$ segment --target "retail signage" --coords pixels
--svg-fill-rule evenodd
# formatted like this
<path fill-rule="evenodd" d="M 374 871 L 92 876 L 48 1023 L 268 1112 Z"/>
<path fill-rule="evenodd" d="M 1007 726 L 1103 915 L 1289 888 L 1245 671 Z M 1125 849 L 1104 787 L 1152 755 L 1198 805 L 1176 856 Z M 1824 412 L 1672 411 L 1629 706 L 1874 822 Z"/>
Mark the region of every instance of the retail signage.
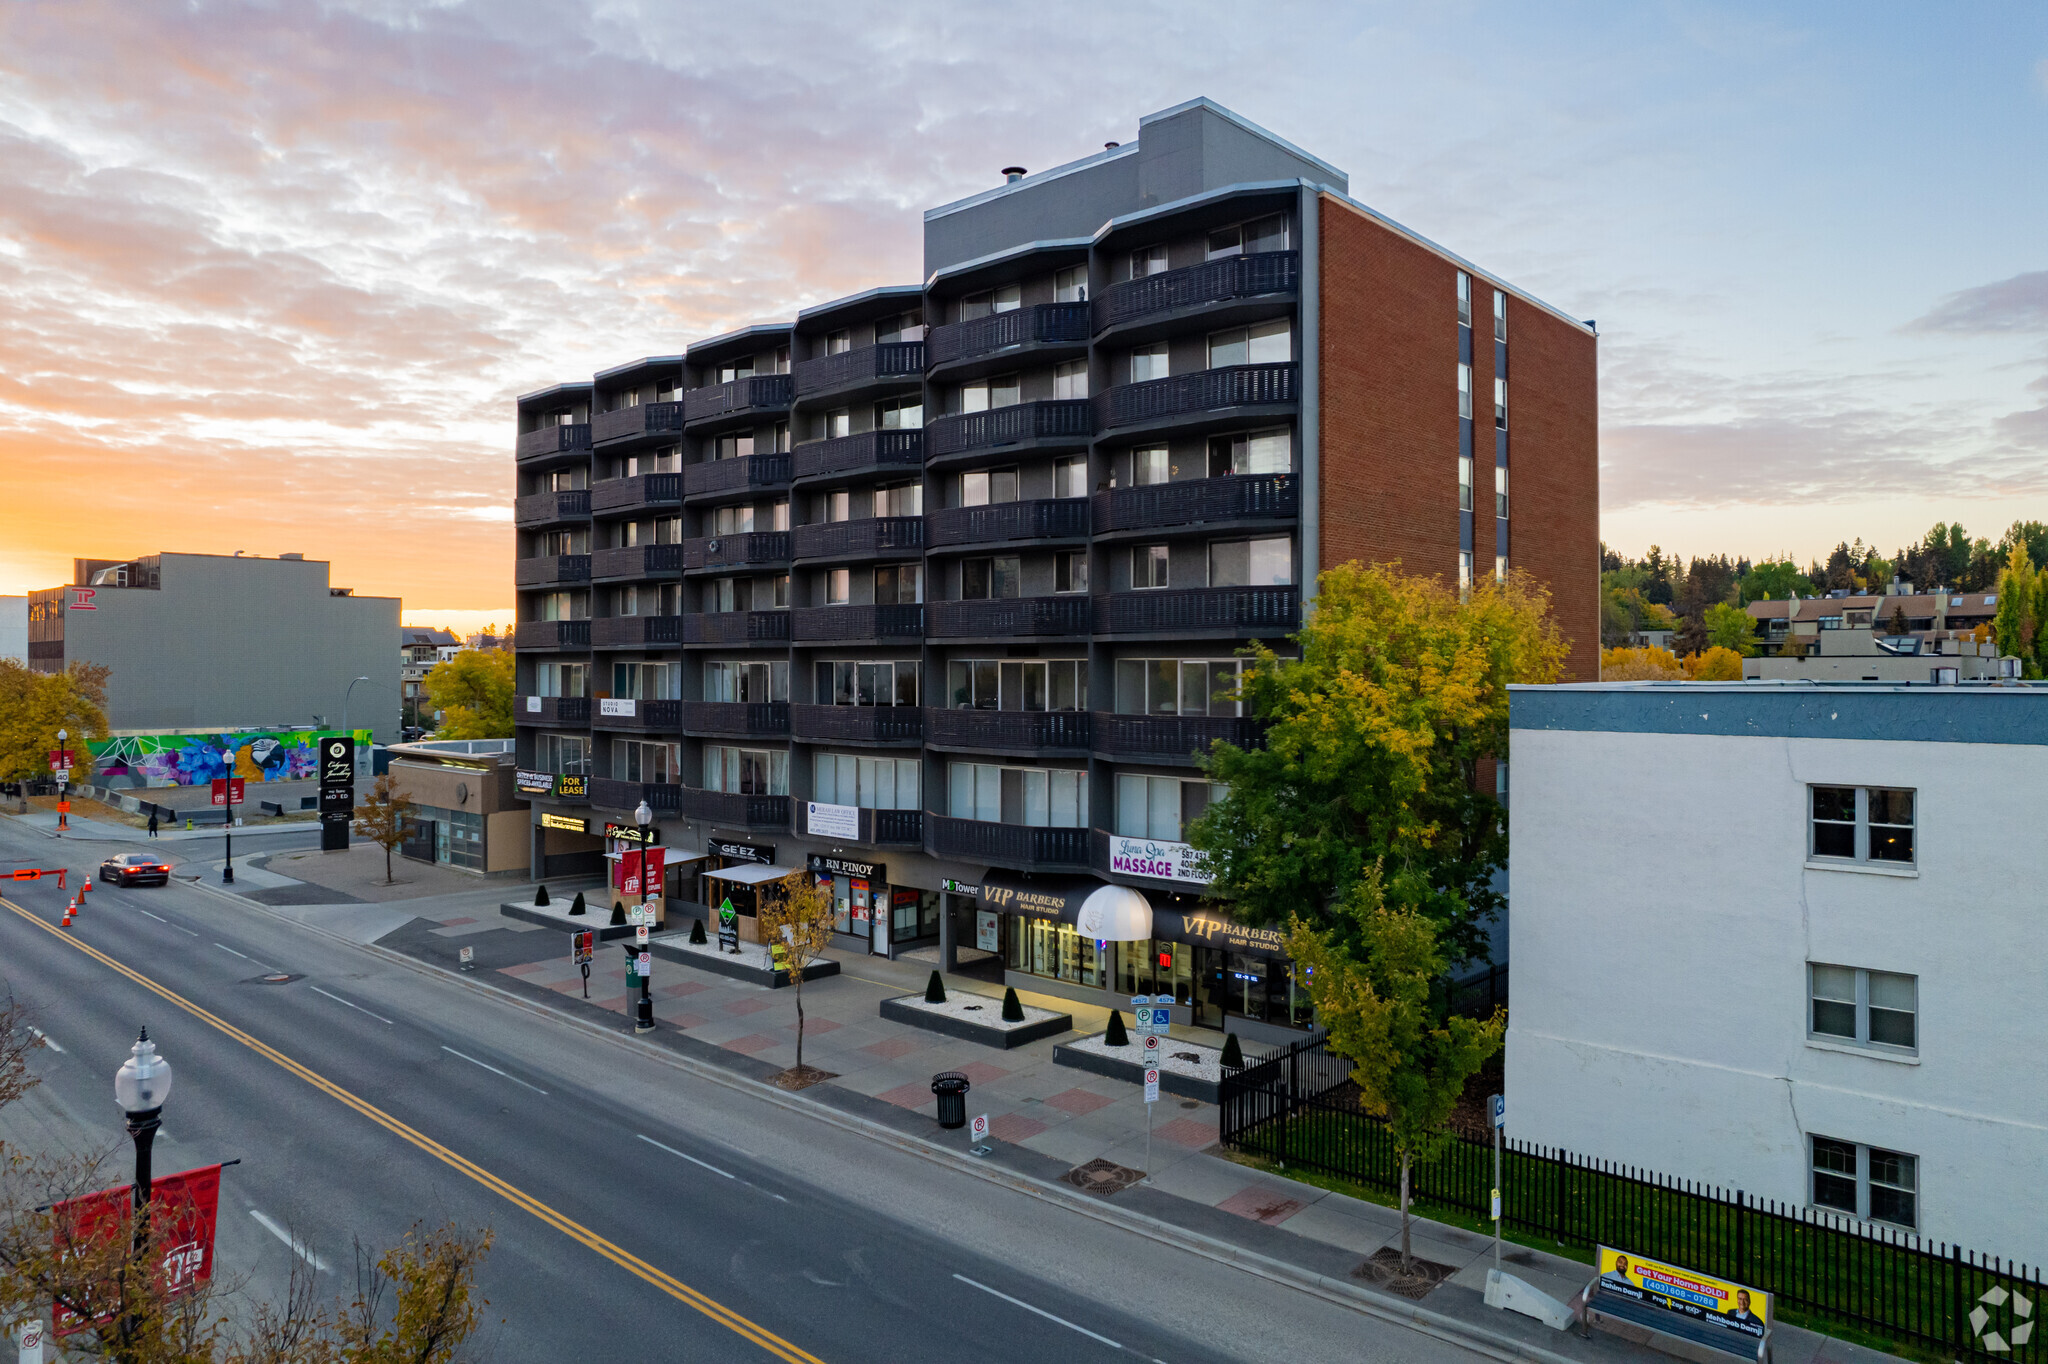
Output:
<path fill-rule="evenodd" d="M 826 855 L 812 854 L 807 859 L 808 869 L 815 873 L 846 876 L 852 878 L 859 878 L 879 884 L 887 883 L 885 864 L 860 862 Z"/>
<path fill-rule="evenodd" d="M 585 819 L 545 812 L 540 815 L 540 826 L 544 828 L 577 833 L 587 833 L 589 821 Z"/>
<path fill-rule="evenodd" d="M 636 701 L 632 698 L 599 698 L 599 712 L 600 716 L 632 717 L 636 716 Z"/>
<path fill-rule="evenodd" d="M 584 775 L 557 774 L 554 780 L 554 795 L 559 798 L 568 799 L 588 799 L 588 777 Z"/>
<path fill-rule="evenodd" d="M 604 825 L 604 837 L 627 842 L 638 843 L 642 841 L 640 827 L 636 825 L 625 825 L 608 822 Z M 646 842 L 653 843 L 660 843 L 660 829 L 655 826 L 648 826 Z"/>
<path fill-rule="evenodd" d="M 94 600 L 98 589 L 91 587 L 75 586 L 69 589 L 72 595 L 69 610 L 97 610 Z"/>
<path fill-rule="evenodd" d="M 355 779 L 355 751 L 351 737 L 335 735 L 323 737 L 320 744 L 320 783 L 322 787 L 339 786 L 353 787 Z"/>
<path fill-rule="evenodd" d="M 169 1228 L 155 1233 L 157 1245 L 165 1246 L 159 1262 L 167 1295 L 178 1296 L 195 1288 L 212 1277 L 221 1167 L 217 1163 L 152 1180 L 152 1199 L 158 1218 L 168 1218 Z M 123 1185 L 57 1203 L 50 1210 L 62 1243 L 125 1242 L 130 1238 L 133 1185 Z M 120 1285 L 111 1281 L 88 1287 L 82 1302 L 53 1304 L 54 1335 L 68 1335 L 87 1328 L 94 1321 L 109 1321 L 119 1309 Z"/>
<path fill-rule="evenodd" d="M 817 802 L 807 802 L 807 832 L 814 836 L 859 839 L 859 807 Z"/>
<path fill-rule="evenodd" d="M 978 950 L 994 953 L 999 950 L 999 921 L 996 912 L 985 910 L 976 910 L 976 946 Z"/>
<path fill-rule="evenodd" d="M 981 898 L 984 889 L 978 884 L 968 883 L 952 879 L 944 879 L 940 889 L 949 893 L 962 895 L 974 898 Z"/>
<path fill-rule="evenodd" d="M 771 866 L 774 862 L 775 848 L 771 845 L 754 845 L 709 839 L 706 844 L 707 854 L 733 861 L 744 862 Z"/>
<path fill-rule="evenodd" d="M 1768 1292 L 1604 1246 L 1598 1248 L 1599 1291 L 1673 1313 L 1718 1331 L 1759 1340 L 1764 1337 L 1770 1322 L 1771 1296 Z"/>
<path fill-rule="evenodd" d="M 1006 884 L 992 877 L 980 887 L 980 901 L 984 906 L 1005 912 L 1033 917 L 1061 919 L 1071 924 L 1078 913 L 1080 904 L 1103 883 L 1091 878 L 1051 878 L 1041 881 L 1010 881 Z"/>
<path fill-rule="evenodd" d="M 1246 926 L 1214 915 L 1160 910 L 1155 908 L 1153 934 L 1154 940 L 1196 943 L 1221 947 L 1233 952 L 1277 958 L 1286 957 L 1285 934 L 1277 929 Z"/>
<path fill-rule="evenodd" d="M 1112 836 L 1109 840 L 1110 869 L 1113 874 L 1151 877 L 1207 885 L 1211 880 L 1203 855 L 1191 846 L 1183 843 Z"/>
<path fill-rule="evenodd" d="M 515 784 L 519 794 L 545 796 L 552 793 L 554 784 L 554 774 L 539 771 L 519 770 L 515 772 Z"/>

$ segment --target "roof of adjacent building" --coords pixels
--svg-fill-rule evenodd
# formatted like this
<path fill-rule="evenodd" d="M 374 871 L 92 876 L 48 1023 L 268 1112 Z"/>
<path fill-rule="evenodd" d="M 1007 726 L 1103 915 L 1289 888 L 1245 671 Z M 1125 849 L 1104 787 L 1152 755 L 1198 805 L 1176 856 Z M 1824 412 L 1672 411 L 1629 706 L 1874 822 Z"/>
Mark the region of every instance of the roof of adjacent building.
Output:
<path fill-rule="evenodd" d="M 1909 617 L 1930 617 L 1938 613 L 1954 616 L 1990 616 L 1996 612 L 1996 593 L 1930 592 L 1891 595 L 1863 594 L 1840 597 L 1809 597 L 1776 601 L 1768 600 L 1753 602 L 1745 609 L 1757 620 L 1788 619 L 1796 621 L 1816 621 L 1825 617 L 1838 616 L 1847 610 L 1871 610 L 1878 613 L 1873 619 L 1888 618 L 1896 606 Z"/>
<path fill-rule="evenodd" d="M 406 628 L 401 630 L 401 647 L 420 645 L 455 645 L 461 642 L 458 637 L 443 629 L 430 629 Z"/>
<path fill-rule="evenodd" d="M 1753 680 L 1741 682 L 1616 682 L 1510 686 L 1510 729 L 1729 737 L 2048 745 L 2048 683 L 2000 682 L 1836 682 Z"/>

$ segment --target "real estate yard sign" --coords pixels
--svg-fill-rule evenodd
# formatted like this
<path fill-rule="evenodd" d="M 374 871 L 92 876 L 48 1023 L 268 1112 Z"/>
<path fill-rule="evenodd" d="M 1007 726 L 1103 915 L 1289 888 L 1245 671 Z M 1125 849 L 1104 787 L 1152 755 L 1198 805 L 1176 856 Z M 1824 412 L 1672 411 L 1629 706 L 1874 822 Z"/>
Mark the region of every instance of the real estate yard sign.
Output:
<path fill-rule="evenodd" d="M 1772 1306 L 1770 1293 L 1753 1288 L 1602 1245 L 1598 1250 L 1599 1290 L 1743 1336 L 1760 1339 L 1768 1328 Z"/>

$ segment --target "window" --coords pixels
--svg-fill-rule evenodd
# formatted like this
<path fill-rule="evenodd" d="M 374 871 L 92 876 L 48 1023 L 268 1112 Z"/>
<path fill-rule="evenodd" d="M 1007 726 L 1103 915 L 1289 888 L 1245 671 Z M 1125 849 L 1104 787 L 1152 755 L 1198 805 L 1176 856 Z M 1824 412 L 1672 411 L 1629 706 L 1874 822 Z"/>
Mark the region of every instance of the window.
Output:
<path fill-rule="evenodd" d="M 1168 347 L 1166 343 L 1160 342 L 1134 349 L 1130 355 L 1130 383 L 1144 382 L 1168 377 Z"/>
<path fill-rule="evenodd" d="M 1132 588 L 1138 590 L 1165 588 L 1168 584 L 1168 546 L 1161 544 L 1135 546 L 1132 550 L 1131 572 Z"/>
<path fill-rule="evenodd" d="M 703 789 L 753 795 L 788 795 L 788 755 L 786 751 L 745 749 L 707 744 L 704 750 Z"/>
<path fill-rule="evenodd" d="M 1497 429 L 1507 430 L 1507 379 L 1497 377 L 1494 381 L 1494 393 L 1495 421 Z"/>
<path fill-rule="evenodd" d="M 913 662 L 835 661 L 816 662 L 816 704 L 845 706 L 888 707 L 918 705 L 918 665 Z"/>
<path fill-rule="evenodd" d="M 885 344 L 920 341 L 925 337 L 921 310 L 913 310 L 893 317 L 880 319 L 876 325 L 876 337 L 878 344 Z"/>
<path fill-rule="evenodd" d="M 1496 515 L 1498 519 L 1507 519 L 1509 514 L 1508 491 L 1508 468 L 1503 465 L 1496 465 L 1494 471 Z"/>
<path fill-rule="evenodd" d="M 1497 582 L 1505 583 L 1508 576 L 1508 557 L 1503 554 L 1496 554 L 1494 564 L 1494 575 Z"/>
<path fill-rule="evenodd" d="M 1054 372 L 1054 390 L 1053 395 L 1056 400 L 1075 400 L 1089 397 L 1088 361 L 1084 360 L 1074 360 L 1056 365 Z"/>
<path fill-rule="evenodd" d="M 1210 232 L 1207 242 L 1206 259 L 1215 260 L 1237 255 L 1288 249 L 1288 219 L 1283 215 L 1274 215 L 1255 221 Z"/>
<path fill-rule="evenodd" d="M 1214 477 L 1233 475 L 1274 474 L 1291 472 L 1291 430 L 1284 428 L 1210 438 L 1209 447 L 1209 476 Z"/>
<path fill-rule="evenodd" d="M 754 362 L 751 356 L 719 367 L 717 383 L 731 383 L 743 378 L 751 377 L 754 373 Z"/>
<path fill-rule="evenodd" d="M 813 799 L 820 802 L 873 809 L 921 809 L 921 760 L 880 758 L 820 753 L 814 755 Z"/>
<path fill-rule="evenodd" d="M 786 573 L 774 576 L 770 579 L 771 593 L 770 607 L 786 610 L 790 605 L 790 575 Z"/>
<path fill-rule="evenodd" d="M 1087 268 L 1084 264 L 1061 269 L 1054 275 L 1054 302 L 1068 303 L 1085 302 L 1087 298 Z"/>
<path fill-rule="evenodd" d="M 790 529 L 790 502 L 785 498 L 773 502 L 770 506 L 770 529 L 774 531 L 786 531 Z"/>
<path fill-rule="evenodd" d="M 789 675 L 787 661 L 755 662 L 706 661 L 704 673 L 704 699 L 712 702 L 745 703 L 788 702 L 789 697 Z"/>
<path fill-rule="evenodd" d="M 765 368 L 760 371 L 767 374 L 785 374 L 789 373 L 790 357 L 789 346 L 785 345 L 780 347 L 767 357 Z"/>
<path fill-rule="evenodd" d="M 963 507 L 979 506 L 1018 501 L 1020 497 L 1020 472 L 1016 467 L 962 473 L 960 477 L 959 505 Z"/>
<path fill-rule="evenodd" d="M 1459 506 L 1461 511 L 1469 512 L 1473 510 L 1473 459 L 1468 456 L 1459 456 L 1458 463 Z"/>
<path fill-rule="evenodd" d="M 613 674 L 612 696 L 625 699 L 672 700 L 679 698 L 679 665 L 665 662 L 649 663 L 614 663 L 612 670 Z"/>
<path fill-rule="evenodd" d="M 1809 1032 L 1812 1036 L 1910 1051 L 1917 1049 L 1917 976 L 1830 965 L 1809 964 L 1811 1009 Z"/>
<path fill-rule="evenodd" d="M 1224 786 L 1201 781 L 1120 773 L 1116 780 L 1115 833 L 1123 837 L 1180 842 L 1186 826 L 1227 790 Z"/>
<path fill-rule="evenodd" d="M 1812 1137 L 1812 1203 L 1818 1207 L 1909 1229 L 1917 1229 L 1917 1156 L 1816 1135 Z"/>
<path fill-rule="evenodd" d="M 1456 278 L 1457 312 L 1458 322 L 1461 326 L 1470 327 L 1472 322 L 1471 303 L 1471 280 L 1468 274 L 1458 272 Z"/>
<path fill-rule="evenodd" d="M 751 609 L 752 580 L 748 578 L 728 578 L 712 579 L 705 584 L 703 591 L 704 610 L 713 613 L 726 613 Z"/>
<path fill-rule="evenodd" d="M 876 517 L 909 517 L 922 515 L 922 482 L 877 486 L 873 495 L 873 512 Z"/>
<path fill-rule="evenodd" d="M 1810 857 L 1815 858 L 1912 866 L 1915 860 L 1914 841 L 1915 792 L 1909 789 L 1816 786 L 1810 787 L 1811 815 Z"/>
<path fill-rule="evenodd" d="M 1075 769 L 1018 768 L 976 763 L 952 762 L 948 772 L 950 813 L 956 818 L 1039 827 L 1088 828 L 1087 772 Z"/>
<path fill-rule="evenodd" d="M 1019 596 L 1021 583 L 1020 560 L 1015 556 L 998 556 L 963 560 L 961 565 L 962 581 L 961 599 L 968 600 L 1014 599 Z"/>
<path fill-rule="evenodd" d="M 841 489 L 819 493 L 815 503 L 814 521 L 818 523 L 844 522 L 851 518 L 851 493 L 847 490 Z"/>
<path fill-rule="evenodd" d="M 713 449 L 713 458 L 719 460 L 750 456 L 755 453 L 755 441 L 752 432 L 716 437 Z"/>
<path fill-rule="evenodd" d="M 712 514 L 709 529 L 713 536 L 725 536 L 752 532 L 754 528 L 754 509 L 749 503 L 731 506 L 717 507 Z"/>
<path fill-rule="evenodd" d="M 961 385 L 959 412 L 970 413 L 1015 405 L 1020 401 L 1019 378 L 1013 374 L 974 381 Z"/>
<path fill-rule="evenodd" d="M 547 557 L 574 555 L 588 552 L 588 530 L 578 530 L 545 532 L 538 538 L 537 551 L 540 556 Z"/>
<path fill-rule="evenodd" d="M 1473 553 L 1469 551 L 1460 551 L 1458 563 L 1458 586 L 1462 598 L 1468 595 L 1473 581 Z"/>
<path fill-rule="evenodd" d="M 1088 495 L 1088 460 L 1084 457 L 1070 457 L 1055 461 L 1053 468 L 1054 498 L 1074 498 Z"/>
<path fill-rule="evenodd" d="M 541 771 L 564 775 L 590 775 L 590 741 L 587 736 L 570 735 L 544 731 L 536 736 L 536 761 Z"/>
<path fill-rule="evenodd" d="M 845 437 L 851 435 L 851 409 L 838 409 L 827 412 L 824 418 L 824 436 L 828 439 Z"/>
<path fill-rule="evenodd" d="M 968 321 L 998 313 L 1016 310 L 1021 306 L 1021 288 L 1017 285 L 1009 285 L 993 290 L 980 292 L 962 297 L 959 306 L 959 321 Z"/>
<path fill-rule="evenodd" d="M 1168 447 L 1164 446 L 1137 447 L 1130 452 L 1131 470 L 1131 482 L 1133 486 L 1145 486 L 1168 482 L 1172 472 Z"/>
<path fill-rule="evenodd" d="M 952 660 L 948 665 L 948 704 L 954 708 L 1018 711 L 1078 711 L 1087 709 L 1087 664 L 1085 660 L 968 660 Z"/>
<path fill-rule="evenodd" d="M 1507 339 L 1507 297 L 1504 292 L 1496 290 L 1493 294 L 1493 314 L 1494 338 L 1496 342 L 1504 343 Z"/>
<path fill-rule="evenodd" d="M 1460 362 L 1457 369 L 1459 416 L 1465 419 L 1473 418 L 1473 383 L 1472 366 Z"/>
<path fill-rule="evenodd" d="M 1287 362 L 1292 359 L 1291 324 L 1285 319 L 1212 333 L 1208 340 L 1209 369 L 1238 365 Z"/>
<path fill-rule="evenodd" d="M 874 600 L 878 605 L 897 604 L 914 604 L 922 602 L 922 564 L 913 563 L 878 565 L 874 571 Z"/>
<path fill-rule="evenodd" d="M 1118 714 L 1135 714 L 1226 717 L 1235 719 L 1240 713 L 1240 704 L 1234 697 L 1242 673 L 1239 660 L 1127 658 L 1117 660 L 1115 707 Z"/>
<path fill-rule="evenodd" d="M 1133 250 L 1129 259 L 1129 278 L 1136 279 L 1163 273 L 1168 269 L 1167 250 L 1162 244 Z"/>
<path fill-rule="evenodd" d="M 851 348 L 851 332 L 843 329 L 826 334 L 824 354 L 829 356 L 848 352 Z"/>
<path fill-rule="evenodd" d="M 589 605 L 587 593 L 565 591 L 540 594 L 533 599 L 533 619 L 543 621 L 582 620 L 589 616 Z"/>
<path fill-rule="evenodd" d="M 679 782 L 680 744 L 616 739 L 611 742 L 612 774 L 614 780 L 641 783 L 672 784 Z"/>
<path fill-rule="evenodd" d="M 1283 536 L 1251 540 L 1212 543 L 1209 550 L 1209 586 L 1216 587 L 1286 585 L 1293 582 L 1292 569 L 1291 538 Z"/>
<path fill-rule="evenodd" d="M 1088 555 L 1086 551 L 1059 551 L 1055 556 L 1055 593 L 1086 593 L 1088 589 Z"/>
<path fill-rule="evenodd" d="M 772 452 L 786 453 L 791 449 L 788 422 L 779 422 L 771 426 L 767 449 Z"/>
<path fill-rule="evenodd" d="M 827 570 L 821 575 L 825 605 L 844 605 L 850 603 L 850 570 L 843 568 Z"/>
<path fill-rule="evenodd" d="M 588 663 L 559 663 L 543 662 L 538 665 L 536 672 L 537 694 L 543 697 L 583 698 L 588 696 Z"/>
<path fill-rule="evenodd" d="M 875 424 L 878 429 L 889 430 L 921 428 L 924 423 L 921 399 L 901 399 L 878 403 L 876 407 Z"/>

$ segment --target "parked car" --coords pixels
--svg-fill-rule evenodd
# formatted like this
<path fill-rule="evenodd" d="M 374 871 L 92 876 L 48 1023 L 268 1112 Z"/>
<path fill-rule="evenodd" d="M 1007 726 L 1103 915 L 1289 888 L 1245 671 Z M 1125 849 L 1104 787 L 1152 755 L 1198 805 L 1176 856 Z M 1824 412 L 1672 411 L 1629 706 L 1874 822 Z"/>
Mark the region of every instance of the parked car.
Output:
<path fill-rule="evenodd" d="M 409 726 L 402 729 L 401 737 L 403 742 L 414 742 L 425 738 L 429 732 L 426 728 L 416 726 Z"/>
<path fill-rule="evenodd" d="M 123 886 L 146 885 L 167 885 L 170 867 L 152 855 L 132 853 L 107 859 L 100 866 L 100 883 Z"/>

